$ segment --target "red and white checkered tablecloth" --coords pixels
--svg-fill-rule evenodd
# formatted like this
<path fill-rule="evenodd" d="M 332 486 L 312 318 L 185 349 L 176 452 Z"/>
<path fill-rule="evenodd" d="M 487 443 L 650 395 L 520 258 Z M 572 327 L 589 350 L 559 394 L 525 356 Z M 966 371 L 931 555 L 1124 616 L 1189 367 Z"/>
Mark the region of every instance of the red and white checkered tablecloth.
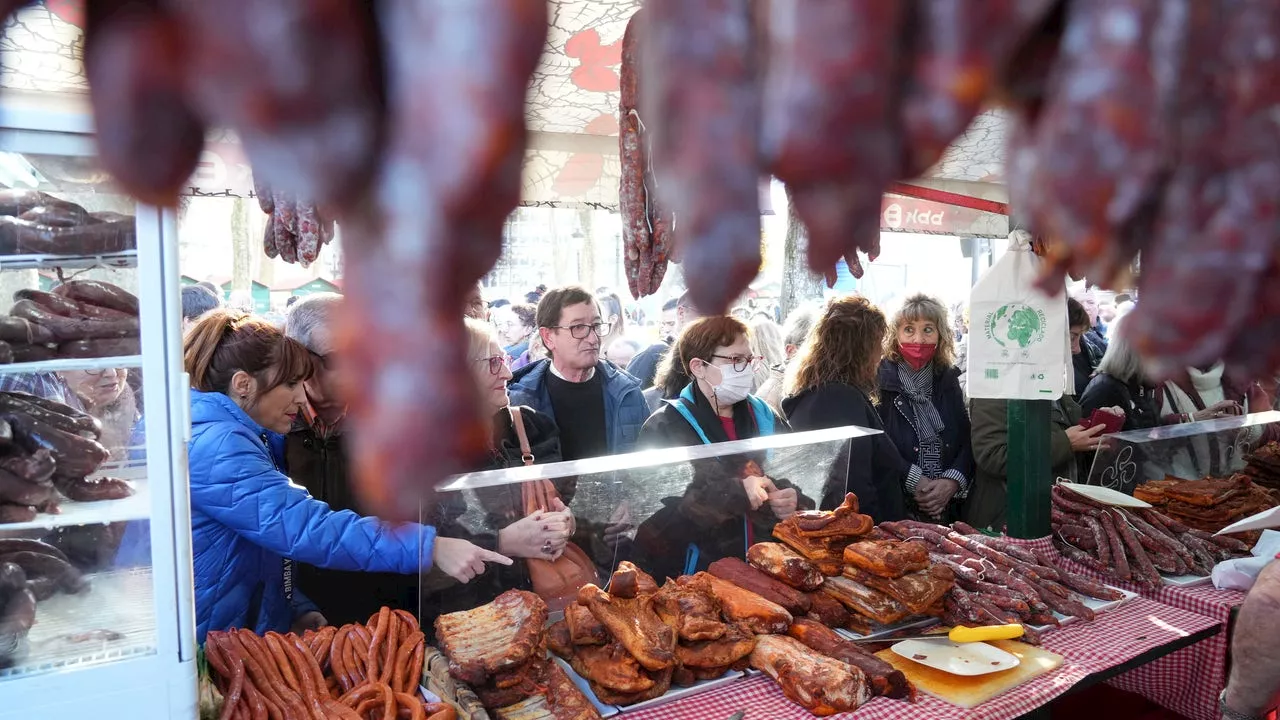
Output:
<path fill-rule="evenodd" d="M 1047 703 L 1090 674 L 1115 667 L 1153 649 L 1186 636 L 1215 626 L 1217 621 L 1186 611 L 1161 605 L 1145 598 L 1138 598 L 1102 614 L 1092 623 L 1079 622 L 1045 634 L 1043 648 L 1065 656 L 1063 667 L 1017 687 L 973 709 L 966 710 L 926 695 L 916 704 L 882 698 L 874 699 L 855 712 L 834 716 L 862 720 L 1011 720 Z M 811 718 L 812 714 L 785 698 L 778 686 L 768 676 L 758 675 L 701 694 L 620 716 L 629 720 L 677 720 L 683 718 L 723 720 L 742 709 L 746 720 L 779 720 Z"/>
<path fill-rule="evenodd" d="M 1222 632 L 1204 641 L 1126 673 L 1108 682 L 1115 687 L 1138 694 L 1168 709 L 1194 720 L 1219 720 L 1218 697 L 1226 683 L 1227 659 L 1229 640 L 1227 629 L 1231 610 L 1242 603 L 1245 596 L 1243 591 L 1215 589 L 1211 584 L 1187 587 L 1165 585 L 1154 591 L 1126 583 L 1116 583 L 1083 566 L 1063 558 L 1054 551 L 1065 569 L 1136 592 L 1165 605 L 1199 614 L 1222 624 Z"/>

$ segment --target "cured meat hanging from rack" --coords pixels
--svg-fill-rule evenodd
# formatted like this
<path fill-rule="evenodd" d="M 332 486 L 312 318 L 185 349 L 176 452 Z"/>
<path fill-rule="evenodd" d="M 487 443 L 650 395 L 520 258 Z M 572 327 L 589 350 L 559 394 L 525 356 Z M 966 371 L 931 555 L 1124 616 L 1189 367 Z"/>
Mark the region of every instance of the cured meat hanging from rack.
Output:
<path fill-rule="evenodd" d="M 708 0 L 694 3 L 681 0 L 649 0 L 642 52 L 643 69 L 642 106 L 654 120 L 650 125 L 653 164 L 663 173 L 657 200 L 677 217 L 681 236 L 691 240 L 682 244 L 681 260 L 686 278 L 697 279 L 688 286 L 693 305 L 710 314 L 722 312 L 754 279 L 761 265 L 758 180 L 763 171 L 758 150 L 761 103 L 758 75 L 759 57 L 753 24 L 752 5 L 748 0 Z"/>
<path fill-rule="evenodd" d="M 651 138 L 642 113 L 640 82 L 641 66 L 640 58 L 646 13 L 642 8 L 629 19 L 623 38 L 620 69 L 619 132 L 619 211 L 623 220 L 623 258 L 629 289 L 636 299 L 656 293 L 665 276 L 673 248 L 675 225 L 675 218 L 666 208 L 658 190 L 659 174 L 655 167 Z"/>
<path fill-rule="evenodd" d="M 264 229 L 263 250 L 269 258 L 279 257 L 286 262 L 297 263 L 305 267 L 316 261 L 323 246 L 332 242 L 334 238 L 334 219 L 328 211 L 323 212 L 316 204 L 298 200 L 290 193 L 274 191 L 264 183 L 255 179 L 255 191 L 259 206 L 268 216 Z"/>
<path fill-rule="evenodd" d="M 325 205 L 350 208 L 364 193 L 380 164 L 387 106 L 374 3 L 325 0 L 293 0 L 289 2 L 262 2 L 254 0 L 149 0 L 171 9 L 183 27 L 191 100 L 211 126 L 234 128 L 258 176 L 275 189 Z M 91 0 L 91 8 L 102 0 Z"/>
<path fill-rule="evenodd" d="M 624 267 L 630 292 L 637 299 L 650 294 L 652 231 L 650 224 L 646 179 L 647 155 L 640 121 L 637 70 L 637 38 L 643 14 L 641 9 L 632 16 L 624 32 L 620 70 L 619 120 L 619 209 L 622 219 L 622 234 Z"/>
<path fill-rule="evenodd" d="M 184 94 L 183 57 L 187 39 L 174 16 L 155 2 L 138 2 L 130 0 L 97 0 L 87 4 L 84 63 L 94 109 L 99 159 L 126 190 L 144 202 L 163 206 L 176 202 L 180 188 L 195 170 L 203 145 L 206 127 Z"/>
<path fill-rule="evenodd" d="M 764 77 L 764 99 L 760 141 L 766 167 L 789 187 L 789 199 L 809 233 L 808 261 L 812 271 L 825 272 L 845 256 L 852 273 L 861 276 L 859 249 L 874 260 L 879 254 L 879 219 L 883 190 L 895 177 L 903 142 L 894 116 L 897 105 L 895 97 L 901 59 L 900 46 L 890 40 L 903 23 L 905 4 L 878 0 L 772 0 L 768 5 L 768 67 Z"/>
<path fill-rule="evenodd" d="M 898 175 L 909 178 L 921 176 L 938 161 L 949 144 L 962 133 L 998 86 L 1000 72 L 1006 67 L 1021 41 L 1040 24 L 1057 0 L 987 0 L 978 4 L 967 0 L 930 0 L 914 4 L 912 20 L 904 29 L 916 39 L 916 49 L 904 62 L 904 78 L 900 112 L 900 123 L 907 141 L 903 148 L 903 163 Z"/>
<path fill-rule="evenodd" d="M 621 205 L 628 221 L 627 277 L 634 295 L 659 285 L 676 229 L 692 302 L 705 313 L 718 313 L 747 288 L 760 266 L 759 178 L 772 170 L 787 183 L 801 217 L 812 226 L 811 268 L 826 272 L 842 256 L 857 274 L 861 252 L 876 255 L 875 215 L 886 183 L 922 172 L 988 102 L 1004 103 L 1015 111 L 1007 173 L 1016 207 L 1049 242 L 1053 268 L 1116 282 L 1142 253 L 1141 297 L 1125 330 L 1160 371 L 1225 360 L 1233 372 L 1262 377 L 1279 366 L 1280 269 L 1278 262 L 1280 187 L 1280 68 L 1271 55 L 1280 38 L 1280 4 L 1226 0 L 989 0 L 977 12 L 960 0 L 902 3 L 865 0 L 776 0 L 770 9 L 747 0 L 648 0 L 641 36 L 629 42 L 621 124 L 629 152 Z M 546 37 L 546 5 L 522 0 L 389 0 L 379 3 L 162 0 L 87 0 L 86 64 L 103 162 L 127 190 L 150 202 L 172 203 L 199 156 L 205 126 L 225 126 L 243 138 L 251 158 L 278 193 L 318 200 L 315 210 L 271 196 L 265 251 L 291 261 L 309 261 L 337 218 L 349 227 L 346 369 L 352 398 L 353 449 L 365 505 L 384 517 L 416 518 L 419 501 L 481 445 L 460 356 L 460 297 L 499 257 L 502 224 L 517 202 L 526 136 L 522 104 Z M 10 236 L 30 237 L 33 222 L 44 249 L 104 245 L 60 204 L 21 219 L 29 204 L 0 224 L 0 252 Z M 1 358 L 34 359 L 50 355 L 36 345 L 14 345 Z"/>
<path fill-rule="evenodd" d="M 387 155 L 369 202 L 351 214 L 344 241 L 349 262 L 339 342 L 353 423 L 362 430 L 352 452 L 357 466 L 356 487 L 370 509 L 389 519 L 417 519 L 438 478 L 461 470 L 484 452 L 485 434 L 472 384 L 456 381 L 468 376 L 462 300 L 501 255 L 504 222 L 518 203 L 526 135 L 523 97 L 547 37 L 547 4 L 522 0 L 391 0 L 379 4 L 390 102 Z"/>

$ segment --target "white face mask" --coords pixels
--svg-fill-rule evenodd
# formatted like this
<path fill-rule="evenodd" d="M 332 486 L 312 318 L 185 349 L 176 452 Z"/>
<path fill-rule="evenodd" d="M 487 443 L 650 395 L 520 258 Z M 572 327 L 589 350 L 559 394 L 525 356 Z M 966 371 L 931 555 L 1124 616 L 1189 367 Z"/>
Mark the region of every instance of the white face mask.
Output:
<path fill-rule="evenodd" d="M 739 372 L 731 365 L 717 366 L 723 376 L 721 382 L 713 387 L 715 401 L 721 407 L 731 406 L 745 399 L 753 389 L 755 381 L 753 370 L 750 366 Z"/>

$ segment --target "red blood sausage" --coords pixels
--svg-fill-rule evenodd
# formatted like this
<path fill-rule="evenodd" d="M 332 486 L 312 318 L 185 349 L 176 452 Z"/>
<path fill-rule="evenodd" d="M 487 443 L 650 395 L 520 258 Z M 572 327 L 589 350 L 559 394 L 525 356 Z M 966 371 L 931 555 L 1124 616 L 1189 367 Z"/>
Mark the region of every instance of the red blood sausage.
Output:
<path fill-rule="evenodd" d="M 764 171 L 758 151 L 761 100 L 751 3 L 747 0 L 649 0 L 642 52 L 643 67 L 642 106 L 653 121 L 645 122 L 652 135 L 652 161 L 662 174 L 658 200 L 677 217 L 682 241 L 682 264 L 694 305 L 707 314 L 722 313 L 756 276 L 761 262 L 758 180 Z"/>
<path fill-rule="evenodd" d="M 1049 252 L 1062 265 L 1109 285 L 1124 271 L 1137 248 L 1126 248 L 1115 238 L 1163 192 L 1165 157 L 1172 144 L 1177 86 L 1174 77 L 1161 77 L 1160 52 L 1166 35 L 1173 35 L 1171 53 L 1181 50 L 1178 34 L 1185 34 L 1186 0 L 1079 0 L 1070 5 L 1060 59 L 1050 79 L 1049 93 L 1033 136 L 1038 160 L 1034 183 L 1055 202 L 1045 204 L 1036 227 L 1056 239 Z"/>
<path fill-rule="evenodd" d="M 622 220 L 623 259 L 629 288 L 633 296 L 638 299 L 650 293 L 648 272 L 642 272 L 642 265 L 650 253 L 652 241 L 648 202 L 649 198 L 645 181 L 647 164 L 644 142 L 641 136 L 637 74 L 637 50 L 639 27 L 644 18 L 644 10 L 638 10 L 629 21 L 623 37 L 620 71 L 619 130 L 619 210 Z"/>
<path fill-rule="evenodd" d="M 174 11 L 188 34 L 191 94 L 213 125 L 234 128 L 244 146 L 256 173 L 264 184 L 323 202 L 353 203 L 373 177 L 382 141 L 383 84 L 374 10 L 376 3 L 341 0 L 163 0 Z"/>
<path fill-rule="evenodd" d="M 485 442 L 473 388 L 457 381 L 469 373 L 464 357 L 463 298 L 501 255 L 504 222 L 518 203 L 526 135 L 524 93 L 546 42 L 547 4 L 522 0 L 387 0 L 378 4 L 392 107 L 386 163 L 370 204 L 344 220 L 344 243 L 348 258 L 343 319 L 338 338 L 346 384 L 351 391 L 350 417 L 361 430 L 353 446 L 357 491 L 371 513 L 390 520 L 416 520 L 439 478 L 459 471 L 484 450 Z"/>
<path fill-rule="evenodd" d="M 880 0 L 772 0 L 769 4 L 769 61 L 765 79 L 761 147 L 770 171 L 789 186 L 796 210 L 809 233 L 809 267 L 819 274 L 859 248 L 873 257 L 877 254 L 882 191 L 895 178 L 902 150 L 896 115 L 902 45 L 896 41 L 907 4 Z M 861 266 L 854 255 L 849 268 L 856 273 Z"/>
<path fill-rule="evenodd" d="M 87 4 L 84 63 L 94 110 L 94 121 L 100 162 L 125 189 L 141 201 L 156 205 L 171 205 L 194 170 L 203 147 L 205 127 L 184 96 L 185 51 L 189 40 L 176 21 L 154 3 L 136 0 L 97 0 Z"/>
<path fill-rule="evenodd" d="M 965 130 L 991 92 L 1000 69 L 1054 4 L 1052 0 L 987 0 L 977 3 L 967 0 L 930 0 L 915 4 L 914 25 L 908 30 L 917 44 L 909 62 L 909 76 L 901 107 L 902 126 L 905 130 L 903 177 L 920 176 L 938 161 L 946 147 Z"/>

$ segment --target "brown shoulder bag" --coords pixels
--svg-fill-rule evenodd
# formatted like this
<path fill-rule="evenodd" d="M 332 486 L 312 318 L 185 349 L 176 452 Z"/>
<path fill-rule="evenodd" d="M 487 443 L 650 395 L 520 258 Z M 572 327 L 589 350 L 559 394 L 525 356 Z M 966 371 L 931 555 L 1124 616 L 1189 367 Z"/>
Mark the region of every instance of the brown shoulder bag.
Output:
<path fill-rule="evenodd" d="M 594 564 L 586 553 L 574 543 L 568 541 L 561 556 L 555 560 L 532 558 L 526 560 L 533 589 L 548 605 L 552 611 L 562 610 L 576 600 L 578 590 L 583 586 L 590 583 L 598 584 L 599 578 Z M 540 511 L 549 511 L 553 500 L 560 497 L 552 482 L 546 479 L 524 482 L 521 487 L 524 516 Z M 510 412 L 512 423 L 517 435 L 524 465 L 533 465 L 536 459 L 532 454 L 520 409 L 512 406 Z"/>

